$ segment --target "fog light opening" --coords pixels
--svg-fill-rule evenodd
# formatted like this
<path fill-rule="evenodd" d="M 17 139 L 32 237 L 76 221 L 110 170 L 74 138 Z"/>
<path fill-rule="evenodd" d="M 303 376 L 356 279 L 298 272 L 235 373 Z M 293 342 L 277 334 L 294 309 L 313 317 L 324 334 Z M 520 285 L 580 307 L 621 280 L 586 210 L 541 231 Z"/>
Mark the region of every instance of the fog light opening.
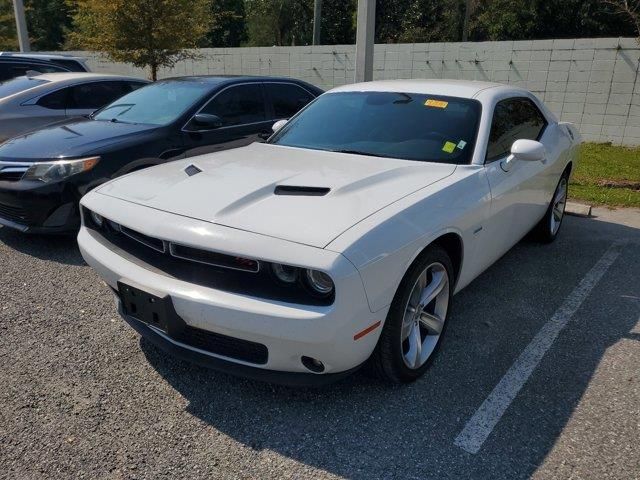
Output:
<path fill-rule="evenodd" d="M 322 373 L 325 369 L 324 364 L 320 361 L 316 359 L 306 356 L 301 356 L 301 360 L 304 366 L 309 370 L 315 373 Z"/>

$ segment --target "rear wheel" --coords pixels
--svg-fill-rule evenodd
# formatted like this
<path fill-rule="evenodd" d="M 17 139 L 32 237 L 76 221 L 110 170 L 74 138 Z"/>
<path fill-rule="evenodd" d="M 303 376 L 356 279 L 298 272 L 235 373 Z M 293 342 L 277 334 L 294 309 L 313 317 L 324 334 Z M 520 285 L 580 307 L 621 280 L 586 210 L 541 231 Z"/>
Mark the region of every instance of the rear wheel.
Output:
<path fill-rule="evenodd" d="M 545 215 L 534 229 L 534 233 L 539 240 L 545 243 L 551 243 L 557 236 L 563 221 L 568 193 L 568 172 L 564 172 L 558 183 L 551 202 Z"/>
<path fill-rule="evenodd" d="M 445 328 L 453 291 L 453 269 L 449 256 L 440 246 L 431 246 L 414 262 L 405 275 L 394 298 L 379 340 L 370 360 L 373 371 L 384 380 L 395 383 L 409 383 L 420 377 L 428 367 L 438 348 Z"/>

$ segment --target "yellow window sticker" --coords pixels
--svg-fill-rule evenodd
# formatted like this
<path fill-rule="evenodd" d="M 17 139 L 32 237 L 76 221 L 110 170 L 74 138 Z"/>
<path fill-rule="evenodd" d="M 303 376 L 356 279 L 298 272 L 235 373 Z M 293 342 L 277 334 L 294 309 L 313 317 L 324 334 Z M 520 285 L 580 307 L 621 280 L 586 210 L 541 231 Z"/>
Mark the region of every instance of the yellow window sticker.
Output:
<path fill-rule="evenodd" d="M 448 102 L 446 101 L 437 100 L 433 99 L 427 99 L 425 103 L 425 107 L 426 106 L 445 109 L 448 105 Z"/>
<path fill-rule="evenodd" d="M 442 151 L 449 153 L 453 153 L 457 145 L 453 142 L 447 141 L 442 148 Z"/>

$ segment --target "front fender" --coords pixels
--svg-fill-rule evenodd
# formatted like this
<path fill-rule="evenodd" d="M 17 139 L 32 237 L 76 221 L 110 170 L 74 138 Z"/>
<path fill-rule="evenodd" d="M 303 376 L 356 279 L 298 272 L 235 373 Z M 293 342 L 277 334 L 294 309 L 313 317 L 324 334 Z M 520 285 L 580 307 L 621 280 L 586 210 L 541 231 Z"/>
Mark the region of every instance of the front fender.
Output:
<path fill-rule="evenodd" d="M 475 233 L 489 215 L 491 198 L 483 166 L 460 166 L 453 176 L 406 197 L 362 221 L 333 241 L 327 248 L 341 253 L 353 263 L 361 275 L 371 311 L 376 312 L 388 306 L 392 301 L 398 287 L 409 266 L 426 247 L 446 233 L 454 233 L 461 238 L 463 247 L 462 262 L 459 279 L 468 279 L 467 265 L 474 263 L 467 260 L 473 256 L 474 239 Z"/>

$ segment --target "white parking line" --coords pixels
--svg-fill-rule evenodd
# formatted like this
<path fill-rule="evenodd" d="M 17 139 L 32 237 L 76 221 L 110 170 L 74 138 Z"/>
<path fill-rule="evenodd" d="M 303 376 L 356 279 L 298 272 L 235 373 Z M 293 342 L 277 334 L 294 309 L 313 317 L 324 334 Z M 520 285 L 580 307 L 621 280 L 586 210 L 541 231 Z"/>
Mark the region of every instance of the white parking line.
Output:
<path fill-rule="evenodd" d="M 542 328 L 516 360 L 455 439 L 454 444 L 466 451 L 474 454 L 478 452 L 504 413 L 528 379 L 559 334 L 592 290 L 619 255 L 624 241 L 617 241 L 610 246 L 600 259 L 585 276 L 547 323 Z"/>

